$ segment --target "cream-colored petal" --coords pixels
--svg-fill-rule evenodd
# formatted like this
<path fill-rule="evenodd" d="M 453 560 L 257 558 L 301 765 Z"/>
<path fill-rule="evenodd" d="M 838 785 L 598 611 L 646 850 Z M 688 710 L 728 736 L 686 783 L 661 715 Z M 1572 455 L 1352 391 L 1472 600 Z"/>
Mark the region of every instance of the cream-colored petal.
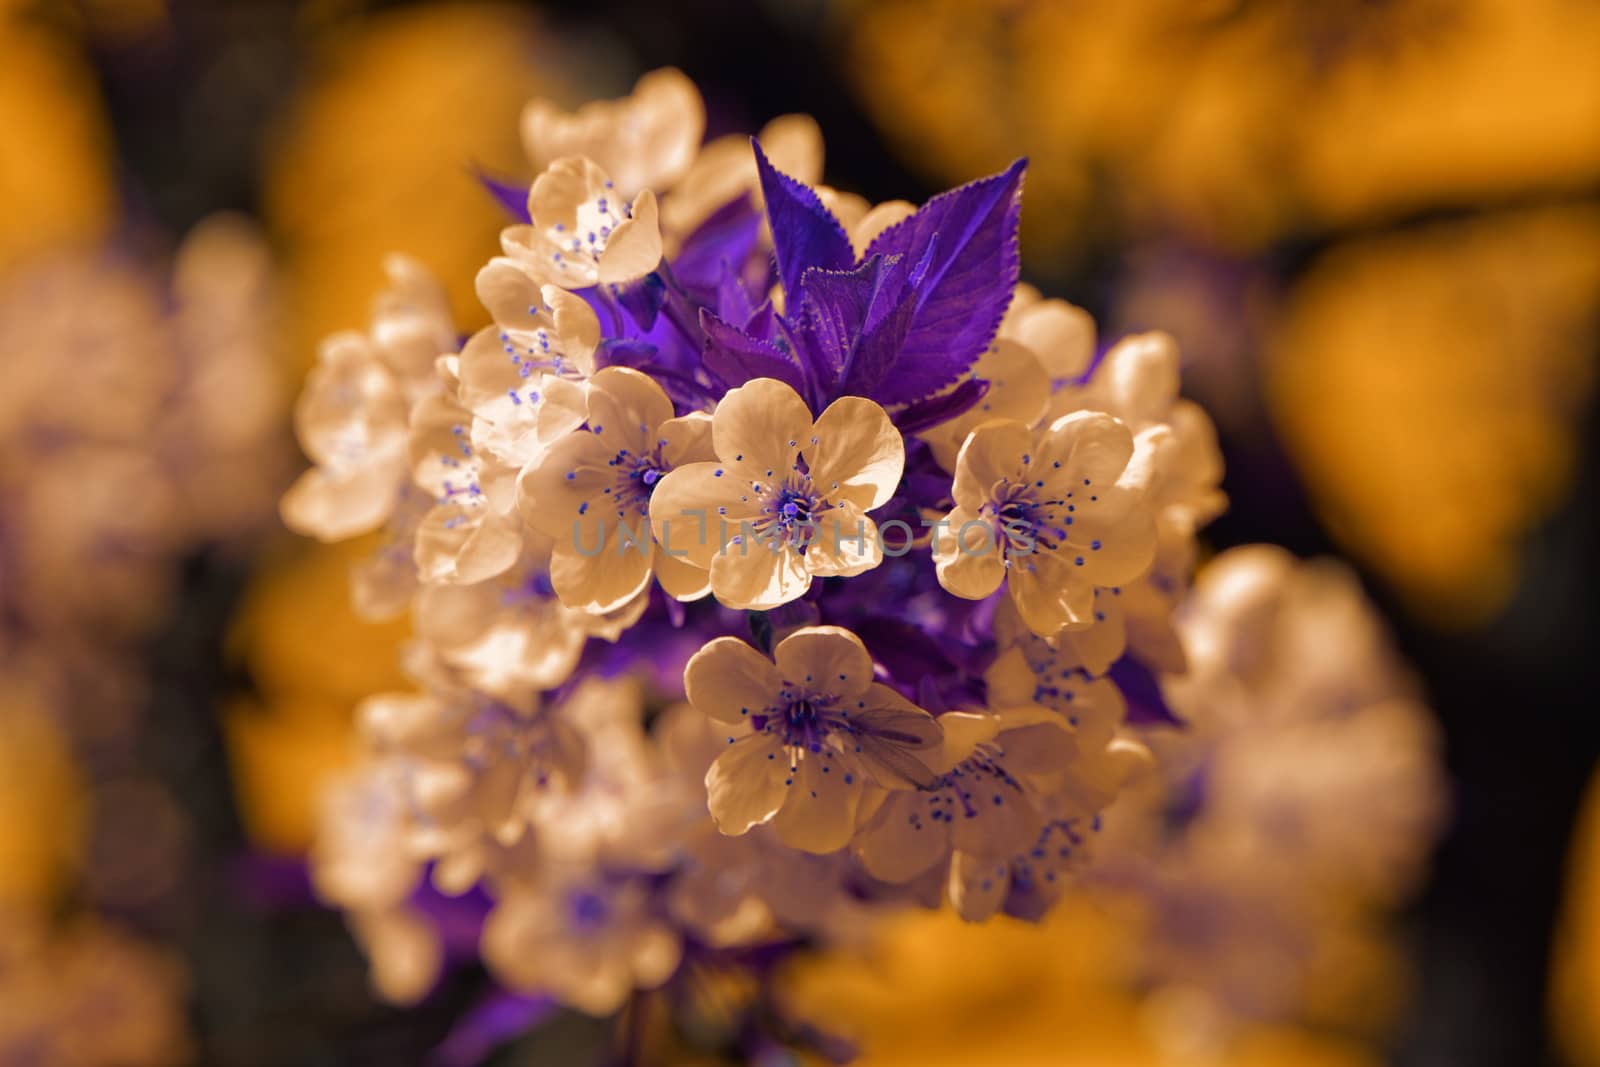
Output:
<path fill-rule="evenodd" d="M 661 455 L 670 468 L 690 463 L 715 460 L 715 453 L 712 447 L 712 418 L 708 412 L 692 412 L 680 417 L 670 419 L 658 426 L 658 437 L 666 443 L 661 448 Z"/>
<path fill-rule="evenodd" d="M 286 525 L 297 532 L 327 542 L 341 541 L 376 529 L 388 518 L 400 497 L 405 475 L 403 457 L 396 447 L 389 462 L 369 464 L 349 471 L 334 472 L 315 468 L 305 471 L 282 498 L 280 511 Z"/>
<path fill-rule="evenodd" d="M 953 856 L 948 883 L 949 898 L 957 913 L 968 922 L 981 922 L 990 918 L 999 911 L 1010 885 L 1009 865 L 1002 860 L 985 859 L 957 851 Z"/>
<path fill-rule="evenodd" d="M 743 641 L 732 637 L 719 637 L 709 642 L 692 656 L 685 668 L 684 683 L 688 700 L 701 714 L 726 723 L 742 723 L 775 703 L 783 679 L 773 662 Z"/>
<path fill-rule="evenodd" d="M 958 453 L 952 494 L 957 505 L 975 513 L 989 502 L 996 483 L 1007 480 L 1015 482 L 1022 478 L 1023 457 L 1030 454 L 1033 447 L 1033 435 L 1024 424 L 1009 420 L 997 420 L 981 424 L 972 431 Z"/>
<path fill-rule="evenodd" d="M 799 629 L 782 640 L 773 651 L 777 670 L 786 682 L 833 694 L 841 699 L 854 699 L 866 693 L 874 678 L 872 659 L 861 640 L 849 630 L 836 626 L 813 626 Z"/>
<path fill-rule="evenodd" d="M 811 436 L 812 419 L 804 400 L 791 387 L 777 380 L 763 378 L 753 380 L 728 392 L 719 403 L 713 417 L 713 447 L 718 458 L 728 469 L 729 475 L 748 482 L 785 477 L 794 469 L 796 456 Z"/>
<path fill-rule="evenodd" d="M 882 562 L 884 556 L 882 539 L 876 524 L 851 503 L 846 502 L 816 518 L 805 556 L 806 567 L 813 574 L 819 576 L 854 576 L 876 567 Z"/>
<path fill-rule="evenodd" d="M 709 570 L 722 547 L 739 534 L 740 523 L 757 515 L 757 504 L 742 501 L 739 483 L 719 462 L 689 463 L 670 471 L 656 485 L 649 501 L 649 517 L 656 541 L 671 554 L 700 569 Z M 766 552 L 764 546 L 750 546 L 750 552 Z M 743 495 L 750 496 L 747 483 Z"/>
<path fill-rule="evenodd" d="M 713 595 L 724 605 L 743 610 L 769 610 L 799 598 L 806 593 L 812 583 L 812 574 L 806 569 L 805 557 L 793 549 L 780 545 L 775 550 L 765 542 L 750 544 L 741 542 L 730 546 L 713 559 L 710 570 Z"/>
<path fill-rule="evenodd" d="M 606 367 L 595 373 L 589 381 L 588 398 L 588 419 L 591 431 L 611 445 L 614 451 L 627 448 L 636 455 L 653 452 L 660 438 L 657 427 L 673 418 L 673 405 L 664 390 L 650 377 L 636 370 L 623 367 Z"/>
<path fill-rule="evenodd" d="M 1096 341 L 1096 331 L 1093 318 L 1085 311 L 1057 298 L 1031 304 L 1017 314 L 1013 336 L 1027 346 L 1042 363 L 1050 377 L 1057 379 L 1077 378 L 1087 370 L 1094 353 Z"/>
<path fill-rule="evenodd" d="M 1134 453 L 1134 439 L 1126 424 L 1103 412 L 1075 412 L 1056 420 L 1042 437 L 1036 450 L 1035 470 L 1074 493 L 1074 499 L 1090 497 L 1103 489 L 1110 489 L 1122 475 Z"/>
<path fill-rule="evenodd" d="M 603 543 L 605 526 L 617 518 L 604 489 L 614 486 L 616 473 L 608 464 L 615 454 L 601 439 L 588 432 L 575 432 L 556 441 L 521 472 L 517 486 L 517 505 L 522 516 L 531 526 L 557 541 L 583 552 L 595 551 Z"/>
<path fill-rule="evenodd" d="M 616 285 L 637 279 L 654 270 L 661 260 L 663 250 L 657 203 L 654 193 L 647 189 L 639 194 L 632 206 L 632 216 L 618 225 L 611 234 L 598 262 L 598 279 L 601 284 Z"/>
<path fill-rule="evenodd" d="M 940 773 L 945 773 L 972 755 L 977 746 L 993 739 L 998 731 L 1000 720 L 993 714 L 962 712 L 948 712 L 938 717 L 937 721 L 943 733 L 943 739 L 937 759 L 932 762 L 934 769 Z"/>
<path fill-rule="evenodd" d="M 1010 597 L 1022 620 L 1035 634 L 1051 637 L 1092 611 L 1093 586 L 1072 575 L 1069 568 L 1056 553 L 1041 551 L 1017 561 L 1008 573 L 1007 582 Z"/>
<path fill-rule="evenodd" d="M 971 430 L 986 421 L 1004 419 L 1020 422 L 1031 427 L 1043 416 L 1050 400 L 1050 383 L 1041 364 L 1026 347 L 1013 340 L 999 338 L 974 364 L 970 376 L 988 382 L 988 390 L 980 402 L 963 414 L 922 434 L 943 470 L 954 471 L 959 451 Z"/>
<path fill-rule="evenodd" d="M 696 600 L 711 594 L 710 570 L 698 568 L 679 557 L 667 555 L 662 546 L 656 543 L 654 550 L 653 569 L 657 580 L 666 593 L 676 599 L 684 601 Z"/>
<path fill-rule="evenodd" d="M 708 808 L 720 831 L 729 835 L 743 834 L 752 827 L 771 821 L 789 796 L 789 766 L 776 740 L 765 734 L 753 734 L 733 741 L 716 759 L 707 773 L 705 781 Z"/>
<path fill-rule="evenodd" d="M 475 288 L 479 301 L 489 312 L 495 323 L 504 328 L 533 330 L 541 324 L 539 314 L 544 302 L 539 285 L 519 260 L 503 256 L 492 258 L 478 273 L 475 280 Z"/>
<path fill-rule="evenodd" d="M 874 402 L 860 397 L 844 397 L 833 402 L 817 419 L 808 439 L 802 439 L 801 446 L 809 467 L 812 484 L 830 500 L 850 502 L 866 512 L 881 506 L 894 494 L 904 469 L 904 439 L 882 408 Z"/>
<path fill-rule="evenodd" d="M 919 792 L 898 792 L 890 795 L 854 841 L 854 851 L 870 875 L 884 882 L 899 884 L 911 881 L 948 857 L 950 849 L 949 831 L 943 819 L 932 818 L 931 794 Z"/>
<path fill-rule="evenodd" d="M 595 311 L 583 298 L 556 285 L 547 285 L 542 288 L 543 302 L 550 310 L 556 334 L 561 344 L 563 357 L 572 364 L 580 375 L 587 376 L 594 372 L 593 356 L 601 341 L 601 327 Z"/>
<path fill-rule="evenodd" d="M 552 557 L 550 572 L 552 585 L 563 604 L 570 608 L 596 614 L 614 611 L 624 606 L 646 588 L 651 578 L 653 549 L 647 530 L 638 528 L 636 534 L 625 536 L 615 523 L 607 527 L 607 539 L 601 550 L 593 554 L 581 553 L 559 543 Z"/>
<path fill-rule="evenodd" d="M 1006 567 L 991 524 L 963 507 L 957 507 L 946 516 L 935 532 L 933 550 L 939 584 L 948 592 L 967 599 L 983 599 L 998 589 L 1006 577 Z"/>
<path fill-rule="evenodd" d="M 847 762 L 827 758 L 825 753 L 806 753 L 800 761 L 787 785 L 781 808 L 772 820 L 773 832 L 786 846 L 815 854 L 831 853 L 846 846 L 854 834 L 863 790 L 867 787 L 860 777 L 846 772 Z"/>
<path fill-rule="evenodd" d="M 984 674 L 990 708 L 1000 710 L 1014 706 L 1023 706 L 1031 704 L 1036 700 L 1035 691 L 1039 683 L 1037 676 L 1022 648 L 1014 647 L 1002 652 Z"/>
<path fill-rule="evenodd" d="M 876 205 L 852 225 L 849 230 L 852 246 L 858 258 L 864 256 L 871 243 L 884 232 L 901 222 L 916 211 L 916 205 L 904 200 L 893 200 Z"/>

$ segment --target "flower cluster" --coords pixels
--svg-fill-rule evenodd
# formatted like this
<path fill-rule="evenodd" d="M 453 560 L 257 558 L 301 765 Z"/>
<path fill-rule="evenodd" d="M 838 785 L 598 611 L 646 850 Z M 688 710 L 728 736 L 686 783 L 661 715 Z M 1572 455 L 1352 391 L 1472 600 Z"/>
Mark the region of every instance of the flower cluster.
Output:
<path fill-rule="evenodd" d="M 1437 729 L 1353 574 L 1332 561 L 1299 562 L 1281 548 L 1256 544 L 1227 551 L 1202 569 L 1177 624 L 1189 661 L 1187 674 L 1163 678 L 1163 690 L 1186 729 L 1146 737 L 1163 774 L 1150 776 L 1110 815 L 1095 880 L 1099 887 L 1143 903 L 1151 925 L 1145 948 L 1146 978 L 1182 1008 L 1190 1042 L 1214 1043 L 1241 1020 L 1297 1018 L 1313 999 L 1327 1015 L 1357 1014 L 1330 985 L 1330 975 L 1348 975 L 1358 954 L 1372 954 L 1374 919 L 1403 900 L 1419 878 L 1428 847 L 1441 829 L 1445 793 Z"/>
<path fill-rule="evenodd" d="M 296 411 L 299 436 L 314 465 L 283 501 L 288 524 L 328 542 L 382 530 L 377 551 L 355 573 L 356 604 L 374 618 L 411 610 L 414 638 L 403 656 L 416 690 L 372 696 L 360 711 L 365 759 L 328 796 L 313 866 L 320 892 L 347 912 L 386 997 L 415 1000 L 458 953 L 454 931 L 476 931 L 468 948 L 504 986 L 601 1016 L 683 975 L 766 967 L 800 944 L 842 938 L 888 909 L 948 905 L 965 918 L 1042 917 L 1080 874 L 1109 804 L 1151 765 L 1138 728 L 1174 724 L 1154 679 L 1186 665 L 1172 616 L 1188 585 L 1197 530 L 1222 509 L 1220 455 L 1208 417 L 1178 396 L 1178 355 L 1169 337 L 1149 333 L 1101 349 L 1087 314 L 1018 283 L 1022 163 L 918 205 L 876 204 L 819 184 L 822 142 L 811 119 L 785 115 L 755 137 L 703 141 L 703 110 L 694 85 L 670 69 L 645 76 L 629 97 L 565 113 L 541 101 L 526 109 L 523 138 L 539 173 L 475 281 L 492 324 L 460 340 L 438 289 L 415 264 L 397 260 L 368 331 L 330 338 Z"/>

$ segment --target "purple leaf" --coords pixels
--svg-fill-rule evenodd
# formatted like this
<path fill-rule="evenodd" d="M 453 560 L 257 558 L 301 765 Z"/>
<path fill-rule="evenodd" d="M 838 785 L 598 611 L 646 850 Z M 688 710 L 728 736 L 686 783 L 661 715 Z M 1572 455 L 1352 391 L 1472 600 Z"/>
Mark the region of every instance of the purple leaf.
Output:
<path fill-rule="evenodd" d="M 559 1006 L 551 997 L 496 991 L 468 1009 L 433 1052 L 430 1062 L 436 1067 L 473 1067 L 484 1062 L 500 1047 L 534 1029 L 559 1010 Z"/>
<path fill-rule="evenodd" d="M 894 413 L 892 417 L 896 427 L 906 434 L 920 432 L 960 416 L 979 403 L 989 390 L 989 382 L 981 379 L 968 378 L 949 391 L 911 404 Z"/>
<path fill-rule="evenodd" d="M 1165 699 L 1158 681 L 1151 670 L 1129 654 L 1125 654 L 1109 669 L 1108 676 L 1122 692 L 1127 704 L 1127 722 L 1132 725 L 1145 726 L 1167 726 L 1186 727 L 1186 723 L 1173 712 Z"/>
<path fill-rule="evenodd" d="M 660 312 L 668 297 L 665 284 L 657 274 L 651 273 L 616 289 L 617 301 L 639 328 L 644 331 L 652 329 Z"/>
<path fill-rule="evenodd" d="M 989 345 L 1009 303 L 1019 275 L 1018 227 L 1020 219 L 1020 191 L 1026 160 L 1019 160 L 1003 173 L 976 181 L 932 198 L 915 213 L 875 238 L 866 255 L 899 256 L 912 266 L 907 277 L 911 306 L 908 325 L 895 348 L 892 362 L 877 379 L 868 395 L 888 406 L 918 400 L 953 384 Z"/>
<path fill-rule="evenodd" d="M 776 254 L 779 278 L 792 306 L 799 306 L 805 272 L 812 267 L 835 271 L 848 269 L 854 262 L 853 249 L 844 228 L 810 188 L 773 168 L 757 141 L 752 141 Z"/>
<path fill-rule="evenodd" d="M 724 276 L 724 265 L 737 269 L 746 263 L 755 249 L 759 239 L 761 218 L 748 195 L 742 195 L 716 210 L 693 231 L 671 262 L 671 270 L 679 282 L 692 289 L 714 290 Z"/>
<path fill-rule="evenodd" d="M 528 196 L 528 186 L 502 182 L 494 178 L 481 168 L 476 168 L 475 176 L 484 189 L 502 206 L 515 221 L 526 224 L 531 222 L 527 204 Z"/>
<path fill-rule="evenodd" d="M 788 385 L 803 396 L 808 392 L 800 367 L 780 350 L 764 341 L 750 336 L 703 308 L 700 312 L 700 326 L 706 337 L 703 364 L 732 388 L 756 378 L 774 378 Z"/>

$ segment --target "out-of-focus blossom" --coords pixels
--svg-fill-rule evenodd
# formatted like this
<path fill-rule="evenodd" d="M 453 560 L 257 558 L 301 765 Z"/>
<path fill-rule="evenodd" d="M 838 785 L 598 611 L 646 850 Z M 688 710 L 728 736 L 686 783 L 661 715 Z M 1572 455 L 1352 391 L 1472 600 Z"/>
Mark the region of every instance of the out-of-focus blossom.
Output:
<path fill-rule="evenodd" d="M 1520 539 L 1565 496 L 1578 446 L 1577 423 L 1594 392 L 1595 365 L 1590 336 L 1600 298 L 1600 212 L 1587 206 L 1503 213 L 1339 245 L 1315 262 L 1288 302 L 1269 342 L 1265 374 L 1273 416 L 1333 534 L 1430 616 L 1457 625 L 1482 620 L 1503 606 L 1516 583 Z"/>
<path fill-rule="evenodd" d="M 284 474 L 276 424 L 280 408 L 268 330 L 271 308 L 263 250 L 243 222 L 219 217 L 199 226 L 180 249 L 170 288 L 132 257 L 105 248 L 62 251 L 15 270 L 0 285 L 0 343 L 6 355 L 0 391 L 0 482 L 7 498 L 0 524 L 6 531 L 5 594 L 34 631 L 91 624 L 131 633 L 157 617 L 172 580 L 175 558 L 190 546 L 258 529 Z M 58 353 L 71 353 L 90 390 L 67 388 L 59 376 Z M 226 399 L 227 419 L 215 411 L 219 397 Z M 98 307 L 95 316 L 81 313 L 87 303 Z"/>
<path fill-rule="evenodd" d="M 58 929 L 42 918 L 0 911 L 0 1062 L 65 1067 L 168 1067 L 188 1061 L 189 1045 L 182 1006 L 186 981 L 175 958 L 99 921 L 85 918 Z"/>
<path fill-rule="evenodd" d="M 1130 893 L 1150 925 L 1145 966 L 1154 983 L 1185 1003 L 1196 1041 L 1213 1041 L 1240 1018 L 1288 1019 L 1307 1011 L 1331 962 L 1350 951 L 1414 885 L 1443 813 L 1443 784 L 1436 729 L 1351 574 L 1332 563 L 1299 563 L 1277 548 L 1255 546 L 1229 551 L 1207 566 L 1178 616 L 1190 670 L 1163 680 L 1167 697 L 1184 728 L 1144 731 L 1163 773 L 1146 778 L 1143 796 L 1112 810 L 1099 877 L 1117 893 Z"/>

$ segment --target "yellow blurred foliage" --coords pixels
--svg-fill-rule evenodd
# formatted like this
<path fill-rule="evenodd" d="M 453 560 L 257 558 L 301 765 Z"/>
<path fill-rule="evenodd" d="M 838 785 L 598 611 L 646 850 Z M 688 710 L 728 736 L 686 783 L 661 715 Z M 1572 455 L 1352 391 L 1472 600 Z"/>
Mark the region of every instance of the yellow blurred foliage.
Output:
<path fill-rule="evenodd" d="M 282 251 L 294 314 L 293 340 L 302 372 L 311 366 L 318 339 L 335 330 L 363 326 L 372 297 L 383 285 L 383 258 L 393 251 L 413 255 L 445 282 L 459 326 L 466 331 L 487 320 L 472 292 L 477 269 L 496 252 L 506 213 L 476 182 L 475 166 L 501 176 L 529 176 L 517 129 L 522 106 L 553 87 L 542 78 L 533 25 L 525 11 L 500 4 L 437 4 L 417 6 L 338 21 L 316 48 L 312 76 L 281 125 L 267 166 L 266 217 Z"/>
<path fill-rule="evenodd" d="M 407 619 L 375 624 L 356 617 L 349 598 L 349 567 L 371 549 L 370 539 L 333 546 L 301 546 L 291 557 L 260 572 L 241 605 L 229 640 L 235 655 L 249 670 L 261 699 L 236 700 L 225 712 L 224 726 L 241 815 L 253 840 L 264 847 L 281 852 L 302 852 L 311 842 L 319 787 L 352 756 L 352 713 L 360 700 L 371 694 L 407 685 L 398 665 L 398 647 L 410 631 Z"/>
<path fill-rule="evenodd" d="M 1331 533 L 1438 622 L 1459 625 L 1479 622 L 1502 606 L 1515 585 L 1520 538 L 1566 495 L 1575 458 L 1577 425 L 1594 387 L 1594 327 L 1600 319 L 1600 207 L 1578 206 L 1503 213 L 1338 245 L 1315 263 L 1290 299 L 1266 349 L 1265 384 L 1273 415 Z"/>
<path fill-rule="evenodd" d="M 1553 944 L 1553 964 L 1551 1010 L 1555 1038 L 1571 1067 L 1600 1067 L 1600 772 L 1591 779 L 1568 856 L 1568 877 L 1565 900 Z"/>
<path fill-rule="evenodd" d="M 83 783 L 66 742 L 24 680 L 8 675 L 0 679 L 0 913 L 9 908 L 47 908 L 75 876 L 85 819 Z"/>
<path fill-rule="evenodd" d="M 1109 216 L 1139 226 L 1174 226 L 1233 247 L 1253 247 L 1288 230 L 1370 221 L 1420 206 L 1579 186 L 1600 171 L 1600 8 L 1558 0 L 1395 0 L 1389 3 L 1196 0 L 883 0 L 840 5 L 855 78 L 886 136 L 944 180 L 965 179 L 997 168 L 1016 154 L 1030 155 L 1028 226 L 1035 254 L 1071 254 L 1066 243 Z"/>
<path fill-rule="evenodd" d="M 981 925 L 967 924 L 948 912 L 910 914 L 889 919 L 861 956 L 844 950 L 798 966 L 785 977 L 784 999 L 802 1016 L 860 1046 L 859 1067 L 1175 1067 L 1203 1064 L 1209 1067 L 1365 1067 L 1378 1062 L 1354 1043 L 1278 1027 L 1251 1028 L 1218 1045 L 1192 1043 L 1186 1005 L 1181 997 L 1144 1001 L 1128 991 L 1133 930 L 1080 899 L 1067 899 L 1041 927 L 1003 918 Z"/>
<path fill-rule="evenodd" d="M 94 77 L 80 52 L 68 38 L 30 23 L 16 11 L 0 12 L 0 158 L 0 202 L 7 206 L 0 214 L 0 273 L 29 256 L 61 244 L 87 241 L 103 235 L 111 223 L 115 200 L 110 175 L 110 136 Z"/>

